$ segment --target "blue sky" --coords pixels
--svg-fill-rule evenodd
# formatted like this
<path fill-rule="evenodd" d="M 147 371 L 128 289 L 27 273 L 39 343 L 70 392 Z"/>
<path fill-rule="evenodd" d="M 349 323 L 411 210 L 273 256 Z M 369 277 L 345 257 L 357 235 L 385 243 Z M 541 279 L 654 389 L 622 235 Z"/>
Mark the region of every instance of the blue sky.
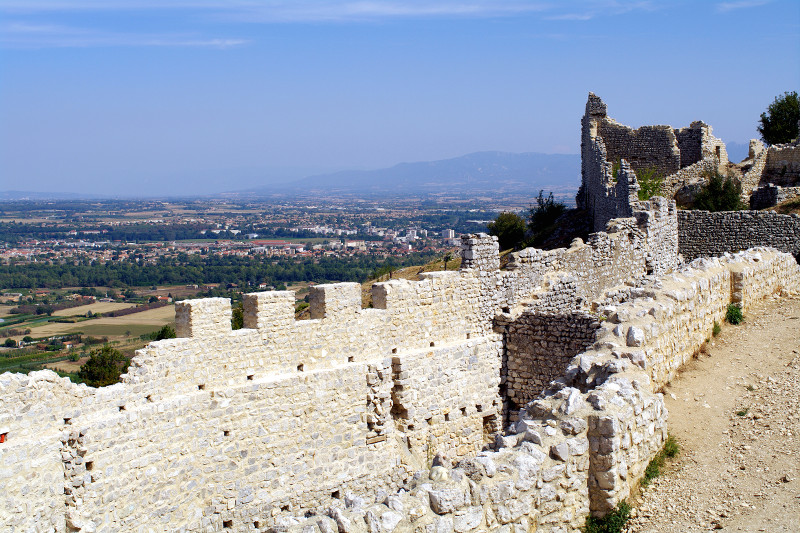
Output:
<path fill-rule="evenodd" d="M 107 194 L 167 194 L 237 189 L 331 170 L 387 167 L 399 162 L 443 159 L 485 149 L 514 152 L 579 153 L 579 122 L 589 90 L 605 99 L 611 116 L 628 125 L 657 124 L 685 125 L 704 119 L 724 141 L 744 143 L 756 136 L 757 117 L 778 94 L 800 88 L 800 3 L 795 0 L 669 1 L 596 0 L 592 1 L 448 0 L 410 1 L 234 0 L 0 0 L 0 190 L 91 192 Z"/>

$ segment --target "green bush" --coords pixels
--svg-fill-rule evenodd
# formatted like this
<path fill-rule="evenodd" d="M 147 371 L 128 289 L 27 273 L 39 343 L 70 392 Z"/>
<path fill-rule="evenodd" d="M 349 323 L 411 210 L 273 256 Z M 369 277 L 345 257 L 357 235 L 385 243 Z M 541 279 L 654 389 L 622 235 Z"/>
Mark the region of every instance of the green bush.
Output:
<path fill-rule="evenodd" d="M 740 324 L 743 320 L 743 314 L 741 308 L 738 304 L 731 303 L 727 307 L 725 320 L 729 323 L 735 325 Z"/>
<path fill-rule="evenodd" d="M 616 508 L 601 518 L 587 516 L 584 528 L 582 528 L 582 533 L 621 533 L 630 517 L 631 507 L 624 501 L 620 501 Z"/>
<path fill-rule="evenodd" d="M 536 206 L 531 206 L 528 226 L 532 234 L 532 238 L 528 241 L 527 245 L 537 246 L 544 242 L 556 229 L 556 222 L 566 210 L 565 204 L 555 201 L 551 191 L 548 197 L 543 197 L 543 190 L 540 190 L 539 194 L 536 200 Z"/>
<path fill-rule="evenodd" d="M 715 338 L 717 336 L 721 333 L 721 327 L 717 321 L 715 320 L 713 324 L 712 334 Z"/>
<path fill-rule="evenodd" d="M 641 481 L 642 486 L 648 486 L 653 479 L 661 474 L 661 471 L 664 466 L 666 458 L 674 458 L 679 452 L 679 447 L 674 437 L 669 435 L 662 448 L 648 464 L 645 470 L 644 475 Z"/>
<path fill-rule="evenodd" d="M 96 387 L 100 387 L 110 385 L 119 382 L 121 374 L 127 371 L 130 361 L 126 358 L 117 350 L 107 345 L 100 350 L 92 352 L 88 361 L 82 365 L 78 373 L 78 377 L 89 386 Z"/>
<path fill-rule="evenodd" d="M 497 236 L 501 250 L 505 250 L 518 247 L 524 238 L 526 229 L 525 221 L 521 216 L 516 213 L 510 212 L 503 212 L 498 215 L 496 219 L 487 225 L 490 235 Z"/>
<path fill-rule="evenodd" d="M 692 205 L 692 209 L 709 211 L 713 212 L 724 211 L 734 211 L 748 208 L 741 200 L 742 188 L 741 183 L 734 178 L 721 175 L 718 171 L 704 174 L 709 181 L 696 195 Z"/>
<path fill-rule="evenodd" d="M 151 334 L 151 339 L 156 341 L 166 339 L 176 338 L 176 333 L 174 329 L 169 325 L 165 325 L 158 331 Z"/>
<path fill-rule="evenodd" d="M 654 167 L 640 170 L 637 174 L 637 181 L 639 182 L 640 188 L 638 192 L 638 197 L 640 201 L 645 201 L 660 194 L 664 179 L 660 174 L 659 175 Z"/>

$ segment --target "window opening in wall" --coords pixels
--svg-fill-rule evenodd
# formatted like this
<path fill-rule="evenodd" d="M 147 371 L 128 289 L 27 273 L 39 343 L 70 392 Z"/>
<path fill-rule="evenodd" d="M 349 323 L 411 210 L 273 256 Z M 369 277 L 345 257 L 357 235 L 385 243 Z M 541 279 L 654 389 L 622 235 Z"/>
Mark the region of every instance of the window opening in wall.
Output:
<path fill-rule="evenodd" d="M 434 347 L 435 346 L 435 342 L 433 341 L 430 342 L 430 347 Z"/>
<path fill-rule="evenodd" d="M 333 492 L 332 491 L 331 497 L 335 499 L 340 499 L 340 492 L 341 491 L 337 490 Z"/>
<path fill-rule="evenodd" d="M 502 310 L 503 313 L 510 313 L 510 308 L 508 307 L 503 307 Z"/>
<path fill-rule="evenodd" d="M 716 146 L 715 149 L 717 159 L 721 158 L 721 148 L 720 146 Z"/>
<path fill-rule="evenodd" d="M 478 412 L 482 412 L 483 408 L 482 405 L 476 405 L 476 411 Z"/>
<path fill-rule="evenodd" d="M 8 437 L 8 433 L 6 432 L 2 433 L 0 433 L 0 443 L 4 443 L 6 442 Z"/>
<path fill-rule="evenodd" d="M 64 419 L 64 424 L 68 424 L 67 425 L 71 424 L 71 418 L 64 418 L 63 421 Z"/>
<path fill-rule="evenodd" d="M 391 352 L 392 354 L 396 354 L 397 352 L 397 348 L 395 347 L 396 348 L 392 348 Z"/>
<path fill-rule="evenodd" d="M 445 413 L 444 417 L 445 421 L 450 421 L 450 415 L 449 413 Z"/>
<path fill-rule="evenodd" d="M 497 430 L 497 419 L 496 415 L 489 415 L 484 417 L 483 418 L 483 429 L 484 439 L 487 439 L 493 435 Z"/>
<path fill-rule="evenodd" d="M 289 505 L 283 505 L 285 506 L 281 506 L 281 511 L 285 512 L 289 511 Z"/>
<path fill-rule="evenodd" d="M 254 375 L 252 374 L 248 375 L 247 376 L 247 380 L 252 380 L 254 379 Z"/>
<path fill-rule="evenodd" d="M 303 364 L 299 364 L 297 367 L 297 371 L 302 372 L 304 371 L 304 366 Z"/>
<path fill-rule="evenodd" d="M 427 418 L 426 421 L 428 425 L 432 425 L 432 418 Z"/>
<path fill-rule="evenodd" d="M 121 406 L 118 406 L 119 411 L 124 411 L 126 410 L 124 405 L 119 405 Z"/>
<path fill-rule="evenodd" d="M 261 527 L 261 522 L 257 520 L 253 522 L 253 526 L 258 529 L 262 528 Z"/>
<path fill-rule="evenodd" d="M 354 356 L 348 356 L 348 362 L 354 362 Z"/>
<path fill-rule="evenodd" d="M 146 398 L 147 402 L 153 402 L 152 396 L 151 395 L 147 395 Z"/>
<path fill-rule="evenodd" d="M 88 461 L 85 463 L 85 467 L 87 471 L 92 471 L 93 469 L 93 461 Z"/>
<path fill-rule="evenodd" d="M 226 437 L 230 435 L 230 430 L 223 430 L 223 436 L 227 436 Z"/>
<path fill-rule="evenodd" d="M 471 337 L 471 333 L 466 333 L 466 339 L 470 339 Z"/>
<path fill-rule="evenodd" d="M 205 390 L 205 384 L 199 384 L 198 386 L 198 390 Z"/>
<path fill-rule="evenodd" d="M 467 416 L 467 409 L 466 407 L 462 407 L 460 408 L 462 416 Z"/>
<path fill-rule="evenodd" d="M 233 520 L 223 520 L 223 528 L 232 528 L 233 526 Z"/>

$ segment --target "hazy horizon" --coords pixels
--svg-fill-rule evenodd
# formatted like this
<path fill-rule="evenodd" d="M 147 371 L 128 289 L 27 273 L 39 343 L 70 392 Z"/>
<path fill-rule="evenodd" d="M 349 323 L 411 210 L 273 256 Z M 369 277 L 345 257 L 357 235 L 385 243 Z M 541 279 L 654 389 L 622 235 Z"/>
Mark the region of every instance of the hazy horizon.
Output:
<path fill-rule="evenodd" d="M 0 0 L 0 190 L 158 196 L 238 190 L 344 170 L 385 168 L 404 162 L 443 160 L 483 151 L 559 153 L 579 153 L 581 116 L 589 90 L 605 99 L 611 116 L 627 125 L 664 124 L 681 127 L 702 119 L 726 142 L 744 144 L 757 136 L 758 117 L 777 95 L 800 87 L 800 3 L 784 0 L 748 0 L 699 3 L 597 0 L 554 3 L 506 0 L 347 2 L 306 0 L 254 3 L 237 0 L 182 0 L 169 5 L 145 0 Z"/>

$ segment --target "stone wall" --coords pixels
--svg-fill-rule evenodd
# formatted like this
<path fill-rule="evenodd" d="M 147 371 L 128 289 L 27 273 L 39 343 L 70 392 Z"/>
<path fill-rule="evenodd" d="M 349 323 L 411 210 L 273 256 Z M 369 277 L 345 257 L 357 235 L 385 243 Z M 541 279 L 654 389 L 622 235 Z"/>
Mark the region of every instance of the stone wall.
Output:
<path fill-rule="evenodd" d="M 712 128 L 700 121 L 695 121 L 688 128 L 674 129 L 669 126 L 645 126 L 635 129 L 620 124 L 608 117 L 606 103 L 590 92 L 582 121 L 581 153 L 582 159 L 582 182 L 576 198 L 577 207 L 588 210 L 593 231 L 602 231 L 610 220 L 633 216 L 638 200 L 639 185 L 635 173 L 647 169 L 664 178 L 661 194 L 672 200 L 679 190 L 685 196 L 693 196 L 696 188 L 705 181 L 704 173 L 727 167 L 728 157 L 724 143 L 712 135 Z M 620 170 L 615 175 L 613 171 L 616 164 Z"/>
<path fill-rule="evenodd" d="M 736 252 L 756 246 L 770 246 L 782 251 L 797 255 L 800 251 L 800 215 L 782 215 L 771 212 L 751 211 L 713 212 L 689 210 L 678 211 L 679 251 L 687 262 L 699 257 L 713 257 L 729 252 Z"/>
<path fill-rule="evenodd" d="M 189 337 L 155 342 L 138 352 L 123 383 L 100 389 L 74 385 L 48 371 L 23 376 L 4 374 L 0 380 L 0 425 L 8 438 L 0 447 L 0 462 L 16 485 L 5 491 L 0 514 L 5 525 L 21 531 L 36 527 L 60 531 L 125 530 L 158 523 L 160 529 L 198 531 L 251 531 L 272 527 L 288 516 L 326 508 L 349 490 L 371 498 L 379 491 L 396 490 L 438 450 L 460 458 L 476 454 L 499 424 L 502 400 L 499 394 L 501 341 L 478 317 L 478 279 L 468 272 L 429 273 L 419 283 L 397 280 L 374 286 L 373 309 L 361 309 L 359 284 L 318 285 L 311 302 L 313 320 L 294 321 L 292 293 L 276 292 L 245 295 L 245 330 L 230 331 L 230 302 L 223 299 L 190 300 L 176 305 L 178 332 Z"/>
<path fill-rule="evenodd" d="M 340 531 L 388 531 L 397 530 L 459 532 L 492 530 L 502 531 L 579 532 L 586 513 L 603 514 L 630 495 L 639 482 L 650 459 L 660 450 L 667 436 L 667 412 L 659 389 L 673 377 L 679 367 L 701 348 L 729 303 L 741 303 L 746 310 L 756 301 L 779 291 L 800 291 L 800 268 L 791 256 L 768 249 L 757 249 L 720 259 L 700 259 L 670 275 L 650 279 L 630 289 L 623 301 L 597 309 L 603 319 L 591 347 L 574 357 L 565 373 L 519 412 L 518 421 L 487 450 L 454 465 L 442 458 L 433 467 L 416 473 L 406 490 L 367 501 L 350 501 L 329 510 L 326 515 L 304 520 L 300 517 L 286 529 L 291 532 Z"/>
<path fill-rule="evenodd" d="M 795 186 L 800 184 L 800 145 L 788 144 L 770 146 L 767 151 L 766 161 L 760 183 L 762 184 L 771 183 L 782 186 L 787 187 Z"/>
<path fill-rule="evenodd" d="M 542 313 L 524 306 L 513 314 L 505 313 L 497 317 L 495 329 L 503 335 L 506 353 L 504 371 L 502 376 L 512 421 L 515 420 L 517 410 L 537 397 L 551 382 L 564 374 L 572 358 L 583 351 L 594 342 L 595 335 L 600 323 L 596 315 L 585 311 L 578 311 L 558 313 Z"/>
<path fill-rule="evenodd" d="M 791 199 L 800 198 L 800 187 L 783 187 L 771 184 L 759 187 L 753 191 L 750 197 L 750 207 L 753 211 L 772 207 Z"/>

